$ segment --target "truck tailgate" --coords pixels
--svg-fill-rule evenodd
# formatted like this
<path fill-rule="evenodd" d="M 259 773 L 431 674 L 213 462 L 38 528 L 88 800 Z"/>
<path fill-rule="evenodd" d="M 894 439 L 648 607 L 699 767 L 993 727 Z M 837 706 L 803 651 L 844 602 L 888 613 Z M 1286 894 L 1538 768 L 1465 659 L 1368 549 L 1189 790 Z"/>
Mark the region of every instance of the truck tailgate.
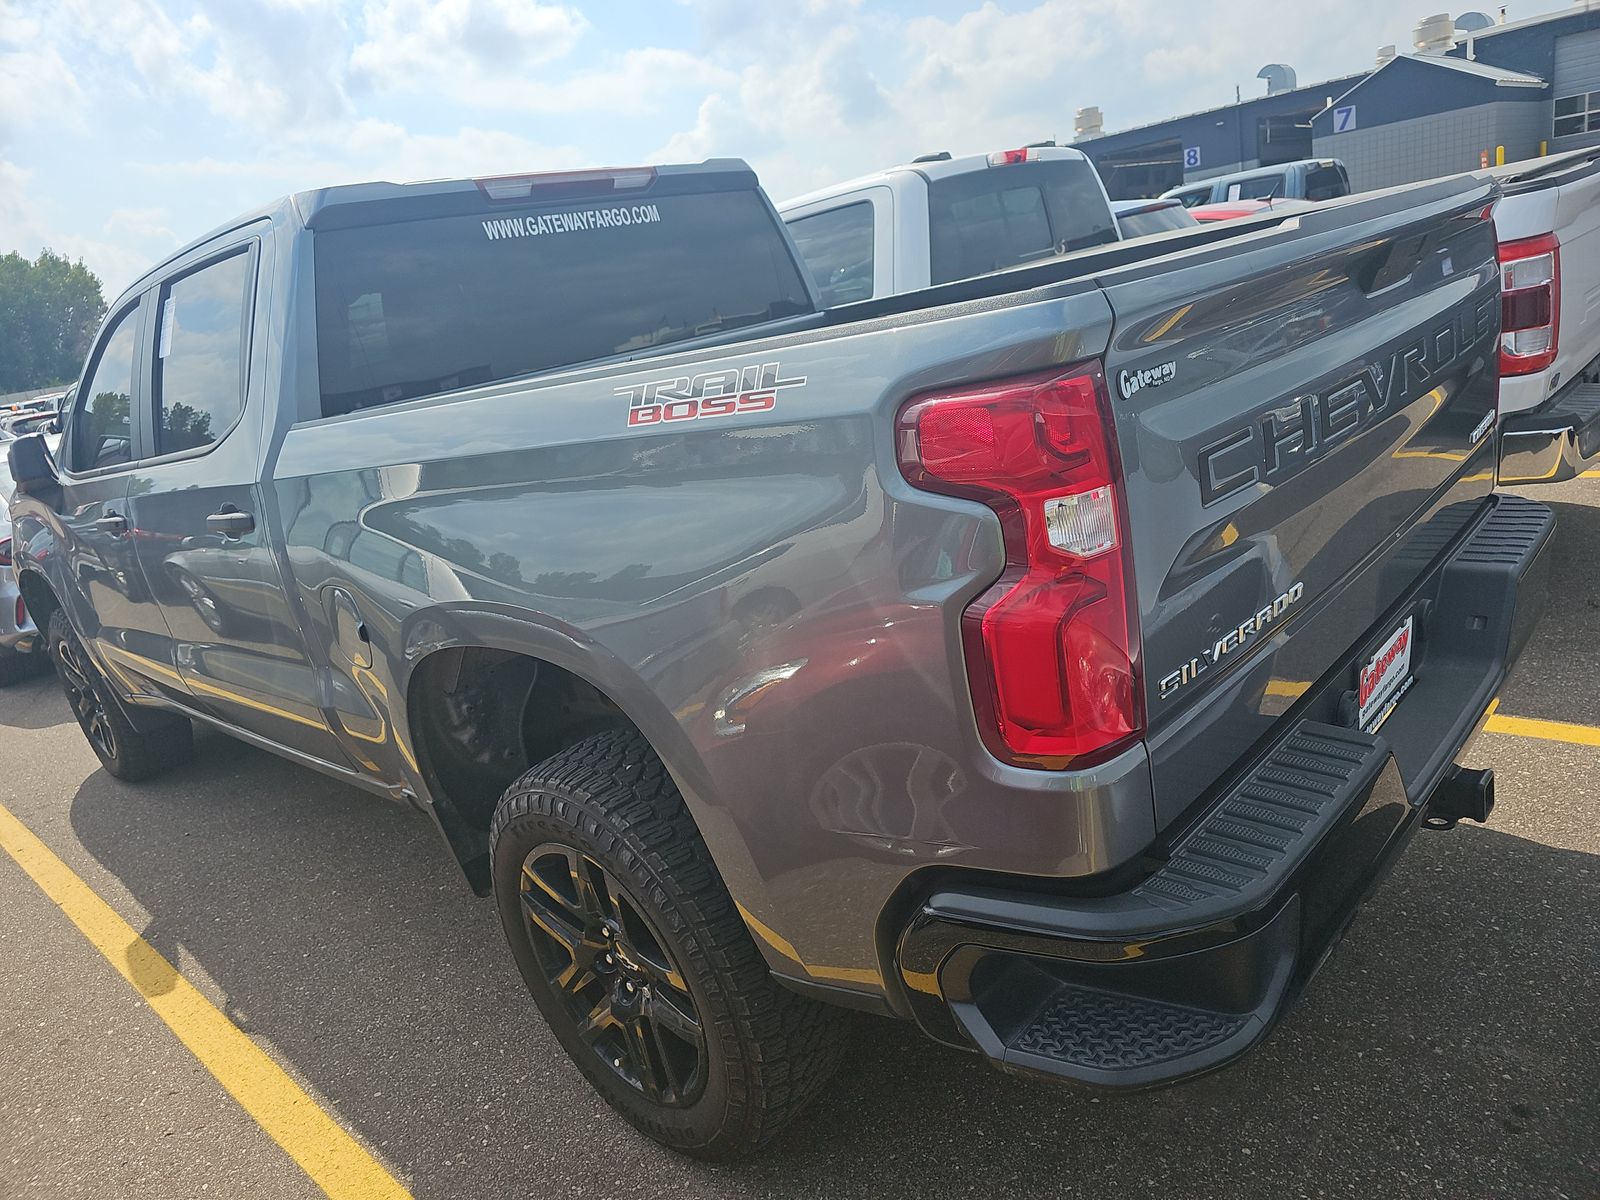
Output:
<path fill-rule="evenodd" d="M 1425 569 L 1480 512 L 1493 486 L 1499 298 L 1491 182 L 1466 177 L 1324 207 L 1266 234 L 1101 277 L 1116 317 L 1106 368 L 1126 477 L 1157 826 L 1169 825 L 1258 744 L 1304 691 L 1367 638 Z"/>

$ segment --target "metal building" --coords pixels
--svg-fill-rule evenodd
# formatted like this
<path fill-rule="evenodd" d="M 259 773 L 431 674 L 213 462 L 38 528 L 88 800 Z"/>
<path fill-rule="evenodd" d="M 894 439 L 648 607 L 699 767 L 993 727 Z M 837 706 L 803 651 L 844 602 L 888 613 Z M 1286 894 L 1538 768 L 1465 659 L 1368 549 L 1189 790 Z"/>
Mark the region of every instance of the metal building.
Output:
<path fill-rule="evenodd" d="M 1263 68 L 1268 95 L 1111 134 L 1101 134 L 1099 109 L 1081 110 L 1077 146 L 1095 161 L 1113 198 L 1143 197 L 1216 175 L 1310 157 L 1337 157 L 1347 165 L 1353 186 L 1362 191 L 1473 169 L 1502 156 L 1507 162 L 1600 142 L 1600 0 L 1579 0 L 1569 8 L 1507 24 L 1494 24 L 1480 13 L 1430 16 L 1417 24 L 1414 53 L 1400 54 L 1384 46 L 1373 69 L 1307 86 L 1297 86 L 1292 70 L 1278 63 Z"/>

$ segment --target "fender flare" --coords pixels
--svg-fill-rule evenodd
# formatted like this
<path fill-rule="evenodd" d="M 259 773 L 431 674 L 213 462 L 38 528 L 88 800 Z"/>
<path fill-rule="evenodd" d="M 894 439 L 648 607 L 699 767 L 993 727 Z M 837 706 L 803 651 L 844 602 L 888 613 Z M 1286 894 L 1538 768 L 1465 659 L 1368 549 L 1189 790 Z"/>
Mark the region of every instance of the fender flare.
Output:
<path fill-rule="evenodd" d="M 439 652 L 452 649 L 496 649 L 540 659 L 574 675 L 603 693 L 640 731 L 668 768 L 730 891 L 739 902 L 741 889 L 730 864 L 751 862 L 750 850 L 730 820 L 718 819 L 718 805 L 706 767 L 674 714 L 623 659 L 585 632 L 555 617 L 507 605 L 483 602 L 430 607 L 408 615 L 399 632 L 402 657 L 397 680 L 404 705 L 403 734 L 416 750 L 410 699 L 413 679 L 420 664 Z M 424 806 L 433 814 L 475 891 L 488 894 L 487 862 L 470 840 L 450 828 L 450 817 L 430 794 Z"/>

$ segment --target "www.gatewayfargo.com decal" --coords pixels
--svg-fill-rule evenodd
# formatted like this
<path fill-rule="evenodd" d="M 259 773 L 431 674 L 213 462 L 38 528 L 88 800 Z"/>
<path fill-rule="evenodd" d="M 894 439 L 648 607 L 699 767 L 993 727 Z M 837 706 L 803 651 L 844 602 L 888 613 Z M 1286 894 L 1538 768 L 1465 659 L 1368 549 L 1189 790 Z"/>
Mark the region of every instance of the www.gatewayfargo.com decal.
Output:
<path fill-rule="evenodd" d="M 779 363 L 773 362 L 719 370 L 688 376 L 666 378 L 614 389 L 614 394 L 629 400 L 628 425 L 635 426 L 770 411 L 775 407 L 778 390 L 806 385 L 806 376 L 781 378 Z"/>
<path fill-rule="evenodd" d="M 481 221 L 484 231 L 490 240 L 578 232 L 659 223 L 663 220 L 655 204 L 640 204 L 500 218 Z"/>

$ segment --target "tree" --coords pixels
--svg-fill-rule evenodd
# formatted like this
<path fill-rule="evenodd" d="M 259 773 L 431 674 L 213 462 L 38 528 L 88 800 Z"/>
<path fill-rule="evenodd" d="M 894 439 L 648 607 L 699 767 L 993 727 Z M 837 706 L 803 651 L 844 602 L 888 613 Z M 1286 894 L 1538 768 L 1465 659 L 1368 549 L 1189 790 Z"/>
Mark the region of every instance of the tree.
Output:
<path fill-rule="evenodd" d="M 45 248 L 32 263 L 14 251 L 0 257 L 0 393 L 49 386 L 76 378 L 106 309 L 99 279 L 80 261 L 75 263 Z"/>

